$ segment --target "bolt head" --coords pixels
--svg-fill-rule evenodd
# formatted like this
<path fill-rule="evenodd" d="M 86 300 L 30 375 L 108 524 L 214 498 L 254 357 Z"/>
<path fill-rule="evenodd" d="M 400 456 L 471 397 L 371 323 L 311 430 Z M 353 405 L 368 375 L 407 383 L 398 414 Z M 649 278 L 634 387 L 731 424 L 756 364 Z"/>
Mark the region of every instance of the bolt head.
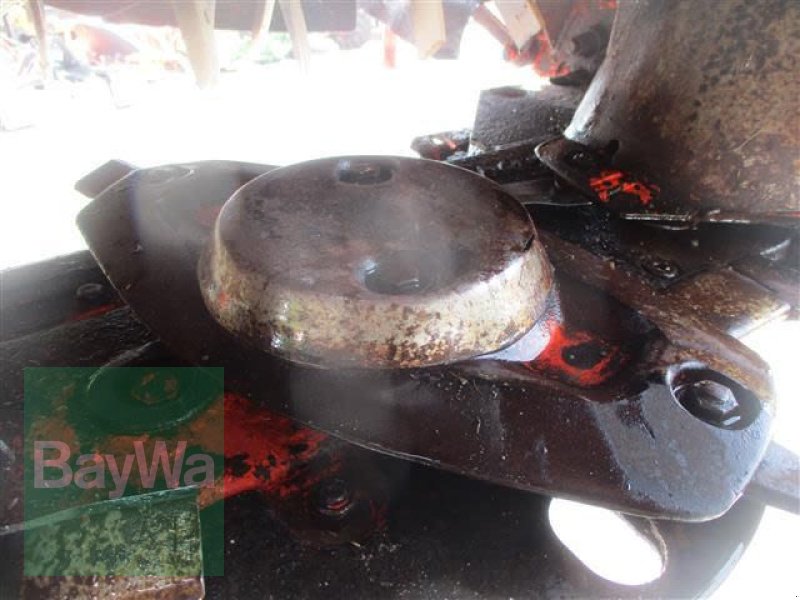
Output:
<path fill-rule="evenodd" d="M 680 272 L 679 267 L 673 262 L 667 259 L 656 257 L 645 261 L 643 266 L 646 271 L 652 275 L 665 279 L 674 279 Z"/>
<path fill-rule="evenodd" d="M 81 301 L 90 304 L 100 304 L 108 300 L 110 295 L 108 291 L 104 285 L 94 282 L 89 282 L 79 286 L 76 291 L 76 298 Z"/>
<path fill-rule="evenodd" d="M 337 478 L 333 478 L 322 483 L 318 490 L 318 507 L 320 512 L 325 515 L 339 517 L 349 512 L 353 505 L 350 487 L 343 479 Z"/>
<path fill-rule="evenodd" d="M 732 390 L 719 382 L 708 380 L 702 380 L 686 386 L 682 393 L 684 405 L 696 416 L 704 420 L 717 424 L 724 424 L 732 417 L 739 407 L 738 401 Z"/>

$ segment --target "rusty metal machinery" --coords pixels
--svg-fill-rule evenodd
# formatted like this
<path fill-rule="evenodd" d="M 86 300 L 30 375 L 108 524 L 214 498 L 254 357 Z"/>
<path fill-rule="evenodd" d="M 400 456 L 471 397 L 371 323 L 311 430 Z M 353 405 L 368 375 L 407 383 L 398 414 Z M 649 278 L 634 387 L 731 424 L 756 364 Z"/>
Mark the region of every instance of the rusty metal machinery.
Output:
<path fill-rule="evenodd" d="M 769 441 L 776 405 L 768 365 L 738 339 L 767 322 L 796 315 L 798 300 L 797 159 L 796 49 L 800 12 L 794 3 L 722 3 L 621 2 L 604 62 L 584 95 L 561 79 L 538 93 L 506 88 L 483 92 L 472 131 L 426 135 L 412 143 L 423 158 L 341 156 L 284 167 L 213 161 L 139 169 L 114 160 L 82 179 L 77 188 L 93 199 L 77 220 L 92 252 L 3 273 L 1 429 L 3 525 L 20 523 L 22 370 L 31 365 L 73 364 L 88 367 L 166 363 L 225 367 L 225 396 L 215 405 L 180 417 L 195 428 L 225 412 L 225 480 L 199 503 L 206 512 L 224 497 L 226 526 L 241 542 L 224 550 L 231 570 L 205 582 L 207 597 L 340 596 L 693 597 L 708 593 L 731 568 L 758 525 L 765 504 L 800 513 L 797 458 Z M 665 564 L 661 577 L 643 586 L 619 586 L 592 573 L 558 541 L 547 521 L 549 496 L 571 498 L 617 511 L 658 548 Z M 50 595 L 121 584 L 90 580 L 33 581 L 22 578 L 17 557 L 4 566 L 11 593 Z M 167 597 L 196 597 L 204 592 L 200 579 L 161 583 Z M 19 558 L 19 527 L 5 527 L 0 543 Z M 734 81 L 742 88 L 740 104 L 721 101 Z"/>
<path fill-rule="evenodd" d="M 560 268 L 569 262 L 540 218 L 538 231 L 555 263 L 558 293 L 528 336 L 492 355 L 438 367 L 341 372 L 306 367 L 240 344 L 207 313 L 194 266 L 224 203 L 223 185 L 232 193 L 270 168 L 228 163 L 207 163 L 134 171 L 99 196 L 103 199 L 84 215 L 84 227 L 108 209 L 119 223 L 102 234 L 124 264 L 133 259 L 138 265 L 120 272 L 112 259 L 105 269 L 131 304 L 147 299 L 136 312 L 161 332 L 161 342 L 124 305 L 91 257 L 84 255 L 7 274 L 4 299 L 7 339 L 3 341 L 4 433 L 14 432 L 21 399 L 21 369 L 26 365 L 60 364 L 66 358 L 75 365 L 182 363 L 188 348 L 203 353 L 188 359 L 215 364 L 227 356 L 226 435 L 226 531 L 238 544 L 225 550 L 230 569 L 224 578 L 208 578 L 205 592 L 211 597 L 243 596 L 242 589 L 308 596 L 332 588 L 364 598 L 380 594 L 385 584 L 416 595 L 455 594 L 694 596 L 710 588 L 729 567 L 758 524 L 765 500 L 792 507 L 792 461 L 771 452 L 772 466 L 756 474 L 743 498 L 726 511 L 725 504 L 737 498 L 736 482 L 749 480 L 747 464 L 707 464 L 708 457 L 760 455 L 761 450 L 742 443 L 741 435 L 766 444 L 760 430 L 769 415 L 739 384 L 691 361 L 671 372 L 654 367 L 670 345 L 646 320 L 597 289 L 564 275 Z M 626 518 L 667 554 L 664 575 L 648 586 L 620 587 L 591 573 L 565 549 L 547 524 L 547 498 L 408 465 L 408 459 L 525 489 L 552 490 L 649 516 Z M 152 209 L 152 201 L 168 209 L 145 220 L 185 234 L 159 246 L 140 228 L 134 241 L 121 235 L 133 221 Z M 97 580 L 24 580 L 21 584 L 45 597 L 97 589 Z M 159 582 L 172 598 L 198 595 L 197 580 Z M 338 441 L 343 434 L 405 459 L 398 462 Z M 334 437 L 276 415 L 271 405 L 327 430 L 338 428 Z M 5 534 L 1 539 L 12 556 L 20 556 L 19 535 Z M 116 163 L 83 184 L 106 188 L 97 176 L 104 171 L 117 179 L 122 169 Z M 662 518 L 671 515 L 693 519 L 724 512 L 721 517 L 697 524 Z M 6 501 L 6 519 L 19 520 L 20 504 Z M 280 556 L 291 556 L 296 568 L 285 574 Z M 569 244 L 569 253 L 590 261 L 592 256 Z M 117 593 L 122 582 L 104 582 L 107 594 Z M 356 557 L 342 545 L 352 540 L 360 544 Z M 215 417 L 213 410 L 193 418 L 196 424 Z M 48 310 L 31 310 L 38 296 Z M 154 263 L 167 265 L 166 270 L 146 271 Z M 4 487 L 5 499 L 15 494 L 14 487 Z M 616 446 L 597 462 L 617 435 Z M 175 268 L 188 250 L 185 268 Z M 655 481 L 653 464 L 664 472 Z M 184 327 L 194 330 L 180 340 Z M 657 445 L 667 439 L 674 449 Z"/>
<path fill-rule="evenodd" d="M 223 399 L 226 413 L 226 472 L 225 533 L 236 545 L 225 544 L 226 576 L 205 579 L 149 580 L 118 578 L 20 578 L 22 542 L 19 531 L 2 533 L 0 541 L 5 557 L 0 584 L 4 597 L 17 597 L 20 586 L 25 597 L 144 597 L 157 584 L 164 598 L 232 598 L 262 597 L 265 592 L 283 597 L 382 596 L 388 591 L 417 597 L 494 595 L 586 597 L 596 595 L 623 597 L 694 597 L 715 584 L 754 533 L 764 508 L 759 501 L 744 498 L 720 518 L 700 524 L 626 516 L 634 527 L 669 555 L 664 574 L 653 584 L 632 587 L 616 585 L 592 573 L 562 545 L 547 522 L 549 498 L 476 481 L 363 450 L 259 407 L 231 391 Z M 6 274 L 15 291 L 4 298 L 15 303 L 16 316 L 31 315 L 25 337 L 8 330 L 0 348 L 3 387 L 2 427 L 5 435 L 16 430 L 22 395 L 21 367 L 32 364 L 59 364 L 68 358 L 72 365 L 95 366 L 127 357 L 128 364 L 141 364 L 142 357 L 164 364 L 179 362 L 120 301 L 90 255 L 83 253 Z M 7 502 L 17 491 L 3 485 L 3 521 L 20 522 L 22 505 Z M 48 300 L 61 300 L 47 311 L 25 311 L 44 289 Z M 6 482 L 19 476 L 3 454 Z M 214 407 L 197 422 L 215 418 Z M 268 470 L 271 456 L 278 469 Z"/>
<path fill-rule="evenodd" d="M 786 1 L 702 3 L 661 2 L 656 0 L 621 4 L 605 61 L 590 85 L 563 140 L 542 146 L 539 157 L 564 177 L 613 209 L 640 218 L 690 221 L 700 219 L 728 222 L 777 222 L 785 225 L 798 218 L 800 179 L 797 162 L 800 151 L 797 57 L 800 52 L 800 5 Z M 616 194 L 626 183 L 635 191 Z M 622 172 L 638 173 L 633 180 Z"/>

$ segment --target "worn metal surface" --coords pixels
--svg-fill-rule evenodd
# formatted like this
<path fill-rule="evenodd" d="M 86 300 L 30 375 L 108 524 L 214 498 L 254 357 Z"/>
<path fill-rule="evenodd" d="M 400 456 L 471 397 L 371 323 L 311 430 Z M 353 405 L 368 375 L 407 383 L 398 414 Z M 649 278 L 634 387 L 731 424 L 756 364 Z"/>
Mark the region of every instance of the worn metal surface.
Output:
<path fill-rule="evenodd" d="M 552 199 L 549 203 L 531 202 L 526 204 L 540 227 L 605 259 L 618 267 L 632 270 L 645 279 L 654 290 L 665 289 L 707 272 L 727 269 L 732 266 L 737 270 L 754 259 L 764 260 L 771 266 L 781 266 L 773 260 L 784 253 L 793 236 L 792 232 L 783 228 L 734 224 L 699 224 L 694 227 L 664 227 L 621 219 L 596 206 L 576 206 L 563 201 L 562 196 L 571 201 L 575 193 L 563 188 L 553 187 L 551 194 Z M 788 295 L 764 291 L 764 295 L 774 295 L 786 303 Z M 768 270 L 764 266 L 758 281 L 767 276 Z M 511 185 L 505 185 L 506 189 L 513 189 Z"/>
<path fill-rule="evenodd" d="M 735 337 L 740 338 L 771 321 L 784 318 L 789 314 L 790 305 L 769 293 L 759 284 L 730 269 L 700 274 L 670 289 L 667 295 L 679 302 L 683 302 L 688 311 L 694 312 L 715 326 Z"/>
<path fill-rule="evenodd" d="M 772 388 L 768 366 L 759 356 L 719 327 L 719 323 L 711 322 L 700 309 L 687 310 L 683 298 L 677 295 L 659 294 L 641 277 L 634 271 L 627 269 L 617 269 L 615 264 L 597 257 L 581 247 L 564 241 L 548 232 L 540 232 L 556 268 L 587 284 L 601 288 L 612 297 L 623 299 L 641 315 L 658 326 L 659 330 L 678 347 L 671 349 L 673 360 L 677 362 L 694 362 L 726 375 L 743 385 L 771 406 Z"/>
<path fill-rule="evenodd" d="M 693 597 L 706 594 L 726 576 L 757 528 L 763 509 L 759 504 L 740 499 L 722 518 L 701 524 L 625 517 L 653 543 L 666 563 L 660 578 L 642 586 L 621 586 L 600 578 L 585 567 L 558 539 L 548 523 L 548 499 L 474 481 L 353 449 L 361 459 L 337 475 L 349 484 L 348 495 L 368 501 L 388 499 L 386 511 L 373 521 L 374 533 L 369 537 L 358 536 L 358 544 L 330 545 L 331 540 L 347 541 L 355 538 L 341 535 L 340 520 L 327 514 L 321 521 L 311 509 L 314 503 L 291 501 L 300 511 L 285 510 L 273 494 L 265 505 L 262 494 L 241 495 L 225 502 L 226 576 L 207 578 L 205 585 L 207 598 L 317 597 L 344 596 L 363 599 L 389 594 L 423 598 L 434 596 L 481 597 L 498 595 L 520 597 L 586 596 L 631 597 Z M 152 341 L 152 335 L 125 309 L 98 318 L 89 319 L 2 345 L 2 407 L 21 406 L 22 367 L 36 364 L 124 364 L 117 357 Z M 279 489 L 281 480 L 292 485 L 293 479 L 285 479 L 278 468 L 264 479 L 269 460 L 265 448 L 289 456 L 301 430 L 295 423 L 232 397 L 229 415 L 236 426 L 225 438 L 240 447 L 227 465 L 231 484 L 238 479 L 243 485 L 230 491 Z M 25 597 L 44 598 L 73 595 L 100 598 L 199 598 L 203 588 L 200 579 L 69 578 L 27 580 Z M 18 579 L 7 575 L 21 572 L 21 535 L 0 535 L 4 557 L 0 585 L 4 597 L 16 597 Z M 44 264 L 19 280 L 34 287 L 43 287 L 33 274 L 49 272 Z M 601 314 L 609 308 L 604 303 L 578 302 L 572 310 L 580 313 L 588 306 Z M 630 404 L 628 436 L 635 441 L 639 420 Z M 564 431 L 565 446 L 581 441 L 582 430 Z M 501 434 L 489 411 L 480 428 L 490 428 L 495 436 Z M 173 364 L 176 359 L 165 353 L 157 359 L 158 364 Z M 554 406 L 563 424 L 570 427 L 562 409 Z M 446 382 L 452 393 L 459 394 L 455 379 Z M 595 297 L 584 291 L 575 294 L 585 301 Z M 547 445 L 554 458 L 564 451 Z M 490 393 L 482 400 L 498 408 Z M 312 485 L 308 499 L 320 498 Z M 574 362 L 576 349 L 564 354 Z M 531 424 L 536 422 L 536 413 L 527 413 Z M 277 388 L 264 388 L 263 393 L 278 393 Z M 277 443 L 284 431 L 289 437 Z"/>
<path fill-rule="evenodd" d="M 98 195 L 106 188 L 131 172 L 136 169 L 135 167 L 123 161 L 112 159 L 94 170 L 78 181 L 74 186 L 77 191 L 89 197 L 94 197 Z"/>
<path fill-rule="evenodd" d="M 731 336 L 738 338 L 770 321 L 787 317 L 792 306 L 797 304 L 798 286 L 789 279 L 778 293 L 765 286 L 762 280 L 774 282 L 774 270 L 763 268 L 759 274 L 744 267 L 757 259 L 770 263 L 784 252 L 793 235 L 785 229 L 765 226 L 706 224 L 690 229 L 668 229 L 617 219 L 597 207 L 570 207 L 552 203 L 528 205 L 541 229 L 585 249 L 595 257 L 596 268 L 633 273 L 648 285 L 641 292 L 687 316 L 694 313 L 695 317 Z M 623 296 L 635 306 L 635 297 Z M 596 285 L 606 285 L 599 280 Z"/>
<path fill-rule="evenodd" d="M 431 161 L 385 157 L 341 157 L 312 161 L 276 170 L 239 189 L 221 210 L 210 246 L 200 262 L 201 287 L 208 309 L 225 328 L 255 346 L 297 362 L 333 367 L 410 367 L 445 363 L 493 352 L 513 342 L 530 329 L 542 313 L 552 284 L 551 269 L 527 212 L 518 201 L 491 182 L 466 171 Z"/>
<path fill-rule="evenodd" d="M 747 214 L 776 213 L 795 218 L 800 204 L 800 127 L 800 87 L 797 76 L 797 57 L 800 53 L 800 3 L 775 0 L 753 3 L 746 0 L 666 2 L 660 0 L 621 1 L 606 58 L 583 99 L 565 136 L 600 151 L 614 144 L 613 165 L 616 169 L 641 173 L 660 187 L 660 197 L 634 211 L 662 210 L 668 212 L 728 210 Z"/>
<path fill-rule="evenodd" d="M 800 212 L 791 210 L 762 210 L 758 211 L 719 209 L 705 209 L 674 201 L 676 197 L 674 192 L 641 171 L 620 170 L 613 158 L 616 145 L 613 141 L 606 149 L 598 151 L 579 143 L 563 138 L 555 138 L 536 147 L 536 156 L 549 168 L 578 192 L 595 203 L 627 220 L 643 222 L 653 222 L 660 225 L 687 228 L 703 223 L 734 224 L 765 224 L 777 226 L 796 226 L 800 217 Z"/>
<path fill-rule="evenodd" d="M 0 360 L 4 384 L 0 393 L 0 448 L 3 452 L 0 494 L 0 548 L 7 559 L 0 568 L 0 596 L 4 598 L 203 598 L 203 582 L 199 576 L 187 577 L 52 576 L 22 577 L 23 532 L 42 531 L 42 540 L 27 540 L 37 552 L 25 552 L 27 570 L 41 553 L 46 569 L 61 572 L 109 569 L 109 557 L 104 566 L 91 565 L 91 551 L 126 540 L 124 548 L 106 547 L 99 551 L 118 561 L 136 561 L 137 568 L 143 566 L 140 553 L 157 569 L 167 569 L 185 558 L 177 549 L 199 547 L 199 532 L 195 527 L 176 532 L 176 515 L 148 514 L 150 504 L 140 502 L 138 496 L 108 503 L 100 503 L 39 519 L 39 524 L 22 523 L 22 374 L 26 366 L 97 365 L 182 364 L 163 350 L 131 315 L 127 308 L 114 313 L 33 333 L 27 337 L 0 344 Z M 370 465 L 366 452 L 263 409 L 234 394 L 227 394 L 172 432 L 181 440 L 191 436 L 202 450 L 224 457 L 225 471 L 213 488 L 202 490 L 196 504 L 205 509 L 219 500 L 249 491 L 258 492 L 266 501 L 276 523 L 289 528 L 292 538 L 320 546 L 362 540 L 383 524 L 385 478 Z M 97 417 L 90 412 L 60 410 L 54 410 L 45 428 L 91 446 L 98 441 L 74 437 L 76 430 L 75 418 L 90 420 Z M 319 493 L 330 482 L 346 481 L 352 489 L 345 501 L 321 510 Z M 108 448 L 127 448 L 132 438 L 122 434 L 116 441 L 112 434 L 102 445 Z M 108 514 L 118 521 L 120 528 L 105 530 Z M 24 280 L 34 283 L 45 269 L 37 268 Z M 130 542 L 143 534 L 159 547 L 150 549 L 144 541 Z M 170 509 L 185 514 L 185 502 Z M 89 380 L 95 383 L 102 374 L 102 366 Z M 168 555 L 159 557 L 157 550 L 169 549 Z M 219 428 L 224 415 L 224 442 Z M 93 374 L 95 368 L 73 370 Z M 174 506 L 166 492 L 167 509 Z M 163 528 L 165 518 L 172 524 Z M 71 396 L 61 399 L 68 404 Z"/>
<path fill-rule="evenodd" d="M 196 221 L 197 207 L 219 208 L 237 185 L 225 193 L 206 184 L 226 181 L 217 164 L 193 165 L 191 175 L 150 190 L 148 170 L 138 172 L 106 191 L 80 216 L 80 227 L 110 278 L 139 315 L 179 357 L 192 363 L 225 366 L 228 385 L 256 402 L 365 447 L 513 487 L 565 496 L 636 514 L 700 520 L 724 513 L 740 494 L 760 460 L 768 440 L 772 395 L 767 365 L 738 342 L 696 315 L 685 314 L 681 302 L 662 302 L 640 275 L 613 270 L 607 261 L 549 235 L 548 252 L 563 268 L 557 278 L 561 299 L 528 335 L 502 353 L 445 366 L 400 370 L 324 370 L 293 364 L 241 344 L 209 315 L 201 298 L 195 268 L 202 246 L 211 234 L 211 223 Z M 745 429 L 734 431 L 713 427 L 689 414 L 672 395 L 673 375 L 698 363 L 735 381 L 757 397 L 762 408 Z M 645 320 L 613 297 L 634 305 Z M 142 252 L 120 252 L 141 242 Z"/>
<path fill-rule="evenodd" d="M 502 184 L 535 178 L 537 176 L 550 176 L 549 171 L 538 159 L 534 152 L 537 143 L 526 141 L 507 145 L 500 149 L 468 155 L 456 154 L 447 159 L 448 163 L 476 172 L 498 183 Z"/>
<path fill-rule="evenodd" d="M 541 232 L 552 235 L 551 240 L 557 244 L 569 242 L 565 254 L 571 257 L 573 253 L 569 245 L 575 244 L 585 250 L 585 264 L 575 268 L 580 277 L 613 294 L 613 286 L 608 287 L 607 278 L 632 275 L 641 282 L 636 293 L 623 292 L 616 296 L 638 310 L 642 299 L 648 304 L 662 304 L 665 313 L 695 318 L 729 336 L 740 337 L 769 321 L 786 317 L 800 299 L 795 271 L 791 267 L 795 235 L 791 230 L 766 225 L 702 224 L 692 228 L 659 227 L 617 218 L 600 207 L 571 205 L 561 200 L 564 195 L 571 200 L 570 190 L 551 188 L 548 203 L 526 202 Z M 717 338 L 723 347 L 728 343 L 724 338 Z"/>
<path fill-rule="evenodd" d="M 725 578 L 757 528 L 764 508 L 743 500 L 720 519 L 704 523 L 686 523 L 625 517 L 657 550 L 664 560 L 664 573 L 650 584 L 629 586 L 611 582 L 590 571 L 560 541 L 549 524 L 547 498 L 498 487 L 376 456 L 376 463 L 389 478 L 393 492 L 385 528 L 361 544 L 321 548 L 299 543 L 273 522 L 255 497 L 241 496 L 226 503 L 226 534 L 233 543 L 226 545 L 226 577 L 206 580 L 208 599 L 281 597 L 316 598 L 372 598 L 395 597 L 418 599 L 441 598 L 689 598 L 707 595 Z M 596 540 L 613 554 L 613 540 Z"/>
<path fill-rule="evenodd" d="M 10 340 L 49 327 L 59 325 L 68 320 L 76 321 L 99 315 L 122 306 L 122 301 L 107 280 L 92 256 L 85 251 L 61 257 L 44 263 L 0 271 L 0 341 Z"/>
<path fill-rule="evenodd" d="M 796 514 L 800 514 L 800 461 L 799 457 L 777 443 L 772 443 L 768 448 L 764 458 L 747 489 L 748 497 L 761 501 Z"/>
<path fill-rule="evenodd" d="M 481 150 L 489 150 L 499 146 L 528 141 L 534 145 L 561 134 L 572 119 L 576 108 L 582 96 L 582 92 L 578 89 L 549 85 L 539 90 L 529 91 L 520 88 L 508 87 L 496 88 L 482 91 L 479 99 L 473 127 L 471 143 Z"/>
<path fill-rule="evenodd" d="M 23 371 L 25 367 L 60 366 L 69 361 L 71 385 L 40 429 L 67 435 L 74 444 L 126 452 L 138 435 L 144 439 L 157 430 L 166 439 L 190 439 L 197 448 L 224 459 L 224 471 L 212 488 L 200 490 L 198 502 L 203 509 L 222 499 L 252 490 L 263 494 L 279 519 L 288 523 L 300 538 L 308 531 L 316 541 L 315 528 L 326 528 L 329 520 L 313 515 L 315 489 L 333 479 L 346 478 L 364 490 L 371 490 L 368 501 L 362 493 L 354 494 L 350 505 L 356 508 L 345 515 L 334 515 L 335 531 L 324 530 L 329 543 L 360 539 L 378 526 L 376 514 L 380 513 L 380 480 L 363 461 L 364 451 L 255 405 L 237 394 L 228 393 L 187 414 L 187 419 L 163 421 L 164 413 L 151 404 L 157 423 L 140 422 L 134 427 L 130 418 L 123 423 L 118 419 L 124 408 L 122 403 L 109 415 L 90 410 L 92 393 L 107 366 L 168 370 L 164 365 L 182 366 L 182 362 L 172 356 L 125 308 L 107 315 L 46 330 L 28 337 L 0 344 L 0 366 L 4 384 L 0 392 L 0 441 L 9 448 L 8 465 L 4 464 L 0 494 L 0 533 L 18 529 L 23 520 L 22 483 Z M 105 433 L 98 439 L 93 423 L 103 422 Z M 96 393 L 105 401 L 112 397 L 102 385 Z M 76 393 L 79 388 L 89 390 L 86 396 Z M 219 428 L 224 422 L 224 436 Z"/>
<path fill-rule="evenodd" d="M 793 317 L 797 318 L 797 311 L 800 304 L 800 260 L 798 260 L 798 239 L 795 235 L 786 249 L 785 254 L 778 256 L 755 256 L 744 258 L 735 264 L 736 270 L 768 289 L 780 299 L 790 305 Z"/>

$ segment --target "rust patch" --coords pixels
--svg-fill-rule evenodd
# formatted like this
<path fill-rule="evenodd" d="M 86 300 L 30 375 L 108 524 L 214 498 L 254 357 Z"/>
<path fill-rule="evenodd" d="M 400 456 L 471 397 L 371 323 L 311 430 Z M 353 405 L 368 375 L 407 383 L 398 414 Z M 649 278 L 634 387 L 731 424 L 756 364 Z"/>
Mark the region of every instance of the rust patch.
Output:
<path fill-rule="evenodd" d="M 379 368 L 428 366 L 469 358 L 502 348 L 522 336 L 542 313 L 552 282 L 552 271 L 528 214 L 516 199 L 483 177 L 433 161 L 388 157 L 343 157 L 319 160 L 275 170 L 239 189 L 222 209 L 211 242 L 199 263 L 200 286 L 209 311 L 224 328 L 259 348 L 293 361 L 327 367 Z"/>
<path fill-rule="evenodd" d="M 775 0 L 753 3 L 747 0 L 703 1 L 687 3 L 645 0 L 620 4 L 605 61 L 598 71 L 565 134 L 567 138 L 599 150 L 615 141 L 614 166 L 646 174 L 663 187 L 664 210 L 728 210 L 758 214 L 773 211 L 796 211 L 800 202 L 797 161 L 800 150 L 797 57 L 800 53 L 800 3 Z"/>

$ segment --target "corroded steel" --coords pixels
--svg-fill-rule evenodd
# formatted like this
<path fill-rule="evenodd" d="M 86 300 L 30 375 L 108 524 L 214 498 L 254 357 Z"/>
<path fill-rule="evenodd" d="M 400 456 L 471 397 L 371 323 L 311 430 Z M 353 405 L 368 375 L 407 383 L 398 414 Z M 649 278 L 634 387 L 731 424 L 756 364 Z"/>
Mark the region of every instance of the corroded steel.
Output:
<path fill-rule="evenodd" d="M 407 367 L 447 363 L 495 351 L 515 341 L 532 327 L 544 308 L 552 283 L 551 269 L 528 214 L 519 202 L 492 182 L 461 169 L 427 160 L 383 157 L 348 157 L 319 160 L 279 169 L 257 179 L 236 192 L 221 211 L 210 246 L 200 263 L 201 286 L 208 309 L 225 328 L 263 349 L 299 362 L 324 366 Z"/>
<path fill-rule="evenodd" d="M 289 362 L 246 344 L 218 324 L 207 310 L 197 282 L 196 265 L 214 230 L 208 218 L 248 178 L 269 168 L 213 162 L 183 165 L 191 174 L 165 184 L 152 182 L 159 169 L 140 170 L 107 189 L 79 216 L 80 227 L 117 289 L 161 340 L 187 362 L 222 366 L 232 391 L 321 430 L 371 449 L 509 486 L 575 498 L 634 514 L 693 520 L 707 519 L 724 513 L 739 496 L 763 455 L 772 418 L 772 391 L 766 365 L 737 341 L 699 315 L 686 312 L 684 302 L 659 293 L 642 277 L 542 230 L 537 233 L 556 265 L 555 275 L 559 291 L 531 331 L 500 353 L 423 369 L 322 369 Z M 686 411 L 675 398 L 671 384 L 677 374 L 699 363 L 754 393 L 763 408 L 743 430 L 734 432 L 710 426 Z M 141 246 L 139 253 L 119 250 Z"/>
<path fill-rule="evenodd" d="M 669 208 L 662 203 L 706 211 L 715 209 L 756 213 L 798 210 L 800 203 L 800 111 L 797 58 L 800 53 L 800 3 L 774 0 L 755 3 L 745 0 L 675 2 L 646 0 L 620 3 L 606 57 L 564 135 L 596 149 L 614 149 L 614 165 L 651 176 L 662 188 L 662 198 L 647 210 Z"/>
<path fill-rule="evenodd" d="M 323 596 L 332 590 L 352 598 L 376 598 L 387 592 L 433 596 L 442 594 L 444 584 L 449 595 L 513 595 L 517 597 L 694 597 L 715 584 L 728 573 L 757 528 L 764 507 L 743 497 L 720 519 L 698 524 L 624 516 L 629 523 L 654 543 L 665 565 L 661 577 L 643 586 L 619 585 L 594 574 L 570 552 L 548 523 L 548 498 L 495 486 L 345 446 L 339 448 L 360 456 L 355 474 L 370 473 L 367 477 L 348 477 L 351 497 L 382 501 L 379 490 L 388 488 L 390 497 L 380 530 L 355 544 L 341 534 L 341 521 L 349 528 L 354 510 L 341 517 L 310 518 L 301 530 L 272 495 L 250 494 L 241 494 L 225 502 L 225 576 L 205 578 L 205 592 L 202 578 L 22 578 L 22 532 L 0 536 L 0 546 L 5 560 L 0 568 L 0 593 L 3 597 L 46 598 L 62 597 L 179 599 L 284 596 Z M 12 342 L 22 363 L 59 364 L 83 355 L 79 344 L 86 336 L 75 333 L 106 326 L 113 315 L 67 325 L 72 330 L 55 337 L 41 331 L 28 338 L 24 348 Z M 234 414 L 227 414 L 246 432 L 256 432 L 266 415 L 232 398 Z M 276 430 L 299 435 L 304 428 L 276 415 L 272 424 L 287 423 L 261 430 L 266 449 L 279 444 L 286 455 L 293 449 L 275 437 Z M 119 352 L 141 343 L 124 335 L 126 328 L 117 323 L 118 339 L 91 345 L 94 351 Z M 270 465 L 266 452 L 230 461 L 231 475 L 243 465 L 248 469 Z M 7 377 L 0 402 L 4 406 L 15 394 L 16 378 Z M 293 493 L 286 500 L 295 508 L 309 506 Z M 238 431 L 224 439 L 238 445 Z M 163 364 L 170 364 L 177 359 L 164 355 Z M 329 548 L 331 540 L 343 545 Z M 513 568 L 522 563 L 531 568 Z M 268 478 L 278 474 L 274 468 Z"/>

